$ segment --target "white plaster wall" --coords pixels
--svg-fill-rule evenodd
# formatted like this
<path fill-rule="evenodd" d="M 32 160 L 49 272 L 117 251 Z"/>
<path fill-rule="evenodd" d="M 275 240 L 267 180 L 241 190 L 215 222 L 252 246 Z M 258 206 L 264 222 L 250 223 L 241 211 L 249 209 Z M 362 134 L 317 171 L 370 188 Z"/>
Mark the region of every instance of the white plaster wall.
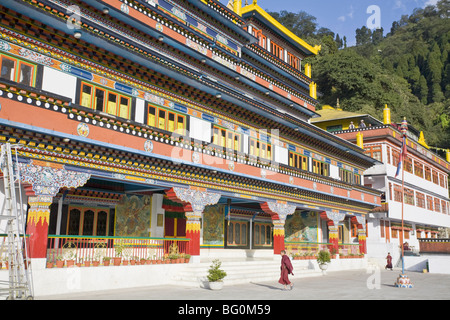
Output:
<path fill-rule="evenodd" d="M 43 90 L 57 94 L 71 99 L 73 103 L 75 103 L 77 78 L 62 72 L 48 67 L 44 67 L 43 78 Z"/>

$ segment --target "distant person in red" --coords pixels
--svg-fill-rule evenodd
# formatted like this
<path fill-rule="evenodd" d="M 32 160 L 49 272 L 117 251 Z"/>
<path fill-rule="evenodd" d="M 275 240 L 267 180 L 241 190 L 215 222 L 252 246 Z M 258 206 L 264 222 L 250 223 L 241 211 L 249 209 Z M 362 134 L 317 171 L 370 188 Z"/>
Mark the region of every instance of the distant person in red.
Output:
<path fill-rule="evenodd" d="M 288 275 L 290 274 L 294 275 L 293 272 L 293 267 L 289 258 L 286 254 L 286 250 L 282 250 L 281 253 L 282 258 L 281 263 L 281 276 L 279 280 L 279 283 L 284 285 L 284 289 L 287 290 L 287 285 L 290 285 L 290 290 L 292 290 L 293 286 L 293 285 L 289 280 Z"/>
<path fill-rule="evenodd" d="M 392 267 L 393 269 L 392 264 L 392 257 L 389 252 L 386 258 L 387 260 L 387 264 L 385 268 L 386 269 L 391 269 L 391 271 L 393 270 Z"/>

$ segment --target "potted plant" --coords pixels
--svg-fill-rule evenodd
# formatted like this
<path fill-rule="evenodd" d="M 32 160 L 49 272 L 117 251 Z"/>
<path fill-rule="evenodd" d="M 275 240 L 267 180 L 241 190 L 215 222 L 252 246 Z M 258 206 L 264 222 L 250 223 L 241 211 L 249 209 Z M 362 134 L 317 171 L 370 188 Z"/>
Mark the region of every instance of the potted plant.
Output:
<path fill-rule="evenodd" d="M 223 280 L 227 275 L 227 274 L 224 270 L 220 269 L 221 265 L 221 261 L 219 259 L 215 259 L 209 269 L 208 272 L 207 278 L 209 282 L 209 286 L 211 290 L 218 290 L 222 289 L 223 285 Z"/>
<path fill-rule="evenodd" d="M 319 267 L 322 271 L 323 274 L 326 274 L 326 271 L 331 260 L 329 251 L 324 250 L 320 250 L 317 256 L 317 262 L 319 266 Z"/>
<path fill-rule="evenodd" d="M 77 258 L 77 255 L 75 251 L 73 250 L 69 250 L 66 255 L 66 263 L 67 267 L 73 267 Z"/>
<path fill-rule="evenodd" d="M 109 257 L 103 257 L 103 262 L 104 266 L 109 266 L 110 264 L 110 262 L 111 258 Z"/>
<path fill-rule="evenodd" d="M 84 260 L 84 264 L 87 268 L 88 267 L 91 265 L 91 258 L 89 257 L 85 257 Z"/>
<path fill-rule="evenodd" d="M 113 262 L 114 266 L 119 266 L 121 263 L 123 250 L 124 248 L 123 241 L 122 243 L 121 241 L 114 244 L 115 252 L 115 257 L 113 258 Z"/>
<path fill-rule="evenodd" d="M 192 257 L 188 254 L 186 254 L 184 255 L 185 263 L 189 263 L 190 257 Z"/>
<path fill-rule="evenodd" d="M 56 259 L 56 267 L 58 268 L 62 268 L 64 265 L 65 261 L 62 256 L 57 256 Z"/>

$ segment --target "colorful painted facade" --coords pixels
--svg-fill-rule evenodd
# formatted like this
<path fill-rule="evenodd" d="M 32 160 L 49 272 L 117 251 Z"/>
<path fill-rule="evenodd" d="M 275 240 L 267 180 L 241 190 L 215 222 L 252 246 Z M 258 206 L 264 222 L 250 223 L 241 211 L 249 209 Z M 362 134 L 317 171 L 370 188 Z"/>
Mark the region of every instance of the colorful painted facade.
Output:
<path fill-rule="evenodd" d="M 14 0 L 1 3 L 0 40 L 0 142 L 20 145 L 17 150 L 28 205 L 27 231 L 30 235 L 30 257 L 44 259 L 59 244 L 47 241 L 52 236 L 70 236 L 130 238 L 189 239 L 185 252 L 197 258 L 209 249 L 226 250 L 237 249 L 270 250 L 275 254 L 286 248 L 286 235 L 292 246 L 330 244 L 338 251 L 340 242 L 354 243 L 365 253 L 365 219 L 368 212 L 381 206 L 380 191 L 363 186 L 363 173 L 377 162 L 353 144 L 311 125 L 310 119 L 316 117 L 316 87 L 312 79 L 310 66 L 301 64 L 304 58 L 318 53 L 319 48 L 310 46 L 280 25 L 255 3 L 243 7 L 238 0 L 231 9 L 213 0 L 141 0 L 74 1 L 58 0 Z M 347 182 L 338 175 L 341 170 L 347 171 L 353 180 Z M 352 227 L 342 227 L 342 221 Z"/>
<path fill-rule="evenodd" d="M 390 111 L 387 105 L 384 110 L 384 120 L 362 128 L 357 126 L 352 129 L 345 125 L 349 118 L 348 113 L 330 107 L 317 113 L 325 113 L 330 120 L 325 117 L 314 119 L 313 122 L 325 130 L 331 130 L 337 136 L 362 146 L 366 154 L 376 159 L 382 163 L 367 170 L 364 174 L 364 185 L 383 191 L 382 198 L 382 206 L 374 209 L 367 217 L 368 228 L 367 241 L 368 256 L 378 259 L 383 264 L 389 251 L 393 257 L 395 262 L 399 260 L 401 244 L 407 243 L 407 249 L 406 254 L 417 254 L 419 250 L 419 238 L 437 238 L 439 234 L 439 228 L 450 228 L 450 203 L 448 185 L 448 179 L 450 171 L 450 151 L 445 152 L 445 159 L 425 143 L 424 134 L 409 124 L 406 138 L 407 152 L 407 157 L 403 163 L 404 179 L 402 179 L 402 170 L 398 171 L 402 140 L 401 124 L 391 122 Z M 356 123 L 367 119 L 366 115 L 353 114 L 351 118 Z M 341 119 L 342 130 L 337 131 L 332 130 Z M 402 232 L 402 202 L 403 206 L 404 234 Z"/>

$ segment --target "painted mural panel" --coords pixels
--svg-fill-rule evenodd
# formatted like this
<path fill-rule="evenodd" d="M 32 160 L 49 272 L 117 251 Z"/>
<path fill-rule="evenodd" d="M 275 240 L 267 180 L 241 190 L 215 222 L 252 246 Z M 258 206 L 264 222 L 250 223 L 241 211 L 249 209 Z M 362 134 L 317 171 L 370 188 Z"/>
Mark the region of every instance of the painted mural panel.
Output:
<path fill-rule="evenodd" d="M 285 225 L 285 241 L 290 242 L 318 242 L 318 216 L 316 212 L 302 211 L 297 211 L 292 215 L 287 217 Z"/>
<path fill-rule="evenodd" d="M 211 245 L 224 246 L 224 205 L 215 205 L 206 207 L 203 216 L 203 245 Z"/>
<path fill-rule="evenodd" d="M 115 220 L 115 236 L 130 237 L 150 237 L 151 215 L 151 196 L 138 196 L 134 195 L 130 197 L 125 195 L 116 207 Z"/>

